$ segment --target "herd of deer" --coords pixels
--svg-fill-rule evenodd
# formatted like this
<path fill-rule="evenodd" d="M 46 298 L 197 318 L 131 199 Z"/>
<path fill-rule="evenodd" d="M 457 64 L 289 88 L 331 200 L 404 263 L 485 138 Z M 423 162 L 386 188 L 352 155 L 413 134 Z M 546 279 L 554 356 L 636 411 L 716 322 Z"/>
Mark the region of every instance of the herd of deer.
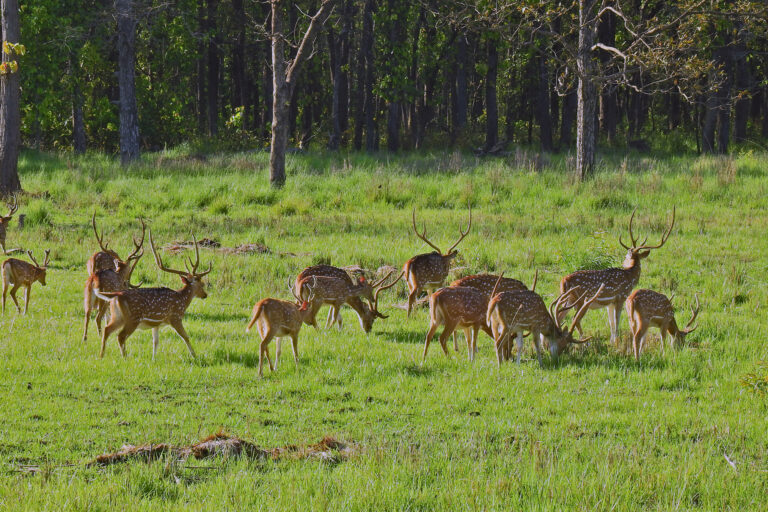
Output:
<path fill-rule="evenodd" d="M 554 360 L 571 345 L 587 342 L 590 338 L 574 339 L 574 329 L 583 337 L 580 322 L 589 309 L 607 308 L 612 342 L 618 349 L 618 327 L 622 306 L 626 308 L 632 333 L 632 350 L 638 360 L 649 327 L 660 329 L 662 352 L 669 336 L 672 347 L 682 343 L 686 335 L 695 329 L 693 325 L 699 310 L 698 296 L 690 320 L 684 329 L 678 328 L 670 300 L 661 293 L 645 289 L 634 290 L 639 280 L 642 260 L 666 243 L 676 220 L 674 208 L 670 224 L 657 245 L 640 244 L 633 231 L 634 211 L 629 222 L 630 246 L 618 241 L 628 251 L 622 268 L 577 271 L 561 279 L 560 293 L 548 308 L 535 290 L 537 274 L 530 289 L 518 280 L 487 274 L 469 275 L 443 287 L 459 245 L 471 230 L 472 218 L 470 207 L 467 229 L 460 229 L 460 238 L 444 253 L 427 238 L 425 226 L 419 233 L 414 210 L 412 218 L 414 234 L 435 250 L 409 259 L 398 276 L 385 285 L 394 270 L 373 283 L 361 275 L 354 280 L 346 270 L 329 265 L 316 265 L 305 268 L 288 287 L 295 301 L 266 298 L 255 304 L 245 332 L 256 326 L 262 341 L 259 350 L 259 377 L 262 373 L 265 357 L 272 372 L 277 367 L 281 351 L 281 338 L 290 337 L 295 361 L 298 365 L 298 335 L 303 323 L 317 327 L 316 316 L 323 304 L 331 306 L 325 326 L 343 325 L 339 310 L 346 303 L 357 313 L 363 330 L 369 333 L 376 318 L 388 318 L 378 310 L 379 293 L 392 287 L 404 277 L 408 287 L 408 317 L 422 290 L 428 293 L 430 323 L 425 341 L 422 364 L 438 327 L 445 326 L 438 340 L 448 356 L 447 339 L 453 334 L 454 349 L 458 350 L 455 330 L 464 330 L 470 361 L 475 359 L 478 331 L 483 330 L 493 339 L 498 365 L 511 357 L 511 340 L 515 337 L 519 364 L 526 331 L 532 336 L 538 360 L 542 365 L 542 341 L 546 343 Z M 184 314 L 194 297 L 207 298 L 203 278 L 212 268 L 199 272 L 199 246 L 194 238 L 195 262 L 187 258 L 186 271 L 166 267 L 156 249 L 150 229 L 148 241 L 159 270 L 180 275 L 183 286 L 177 290 L 162 287 L 152 288 L 130 284 L 131 275 L 143 253 L 146 224 L 141 220 L 141 239 L 133 239 L 134 249 L 124 261 L 109 246 L 97 229 L 94 213 L 92 227 L 100 248 L 87 262 L 88 277 L 84 291 L 85 318 L 83 340 L 87 338 L 88 326 L 93 310 L 101 339 L 100 358 L 104 355 L 107 340 L 116 330 L 120 353 L 126 357 L 125 340 L 137 329 L 152 329 L 154 359 L 158 347 L 160 326 L 170 325 L 184 341 L 191 355 L 196 357 L 182 322 Z M 3 313 L 8 289 L 20 313 L 16 295 L 18 288 L 25 287 L 25 314 L 28 307 L 31 284 L 38 280 L 44 286 L 50 250 L 46 250 L 43 264 L 39 265 L 29 250 L 28 255 L 33 264 L 12 257 L 2 263 Z M 5 253 L 6 226 L 19 206 L 14 196 L 8 215 L 0 218 L 0 245 Z M 269 345 L 273 338 L 277 339 L 274 366 L 269 353 Z M 571 308 L 576 311 L 569 327 L 563 323 Z M 110 320 L 102 330 L 101 322 L 109 308 Z"/>

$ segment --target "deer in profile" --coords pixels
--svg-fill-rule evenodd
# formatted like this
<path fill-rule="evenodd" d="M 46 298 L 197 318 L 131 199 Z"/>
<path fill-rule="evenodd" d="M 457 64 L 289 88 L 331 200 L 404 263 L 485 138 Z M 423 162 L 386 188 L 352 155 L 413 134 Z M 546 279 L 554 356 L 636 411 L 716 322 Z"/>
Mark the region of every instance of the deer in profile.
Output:
<path fill-rule="evenodd" d="M 674 309 L 670 300 L 663 294 L 647 289 L 636 289 L 627 299 L 625 304 L 633 339 L 632 344 L 635 357 L 638 361 L 647 332 L 650 328 L 655 327 L 660 330 L 662 354 L 664 353 L 664 347 L 668 334 L 670 338 L 670 346 L 674 348 L 683 344 L 686 336 L 697 328 L 694 324 L 700 308 L 698 296 L 695 294 L 696 306 L 691 308 L 692 314 L 691 318 L 683 330 L 679 328 L 674 317 Z"/>
<path fill-rule="evenodd" d="M 493 334 L 498 364 L 510 357 L 511 351 L 511 337 L 516 334 L 517 356 L 517 363 L 520 364 L 523 347 L 523 332 L 527 330 L 531 332 L 537 354 L 539 365 L 543 367 L 541 344 L 542 340 L 547 339 L 551 356 L 555 361 L 572 344 L 586 343 L 590 338 L 577 340 L 572 337 L 575 326 L 591 305 L 597 301 L 605 289 L 606 285 L 601 285 L 591 297 L 587 299 L 587 291 L 577 290 L 580 307 L 574 318 L 570 328 L 565 327 L 557 318 L 562 318 L 561 313 L 575 307 L 576 300 L 569 304 L 564 304 L 568 296 L 563 293 L 552 303 L 548 309 L 541 297 L 535 292 L 527 290 L 510 291 L 494 294 L 487 306 L 486 320 Z"/>
<path fill-rule="evenodd" d="M 418 237 L 434 249 L 432 253 L 419 254 L 408 260 L 403 267 L 403 271 L 409 290 L 407 314 L 409 316 L 418 295 L 422 290 L 426 290 L 429 295 L 436 289 L 441 287 L 448 275 L 451 263 L 458 253 L 455 249 L 470 231 L 472 219 L 470 204 L 469 209 L 469 222 L 466 230 L 460 229 L 460 238 L 444 253 L 426 237 L 426 224 L 420 234 L 416 225 L 415 208 L 413 212 L 412 219 L 414 232 Z"/>
<path fill-rule="evenodd" d="M 152 329 L 153 341 L 153 360 L 156 354 L 159 342 L 159 328 L 165 325 L 170 325 L 184 341 L 191 356 L 196 357 L 195 352 L 189 341 L 189 337 L 183 325 L 183 317 L 192 300 L 196 297 L 203 299 L 207 297 L 203 277 L 210 273 L 211 265 L 205 272 L 198 272 L 200 260 L 198 243 L 193 235 L 195 251 L 195 263 L 189 257 L 185 263 L 186 271 L 172 269 L 165 266 L 154 245 L 151 230 L 149 234 L 150 245 L 157 266 L 161 271 L 179 275 L 183 285 L 178 291 L 163 287 L 155 288 L 133 288 L 112 292 L 99 291 L 97 295 L 102 299 L 110 301 L 110 321 L 103 330 L 100 357 L 104 355 L 107 340 L 112 333 L 118 330 L 118 343 L 122 356 L 126 357 L 125 340 L 137 329 Z"/>
<path fill-rule="evenodd" d="M 9 210 L 8 214 L 5 216 L 0 216 L 0 245 L 2 248 L 4 254 L 9 254 L 9 251 L 7 251 L 5 245 L 7 229 L 11 219 L 18 209 L 18 202 L 16 194 L 12 194 L 10 197 L 10 202 L 7 203 Z M 15 250 L 11 250 L 12 253 Z"/>
<path fill-rule="evenodd" d="M 627 246 L 619 236 L 619 243 L 628 251 L 624 260 L 622 268 L 611 268 L 600 270 L 584 270 L 575 272 L 563 278 L 560 284 L 560 291 L 566 305 L 580 311 L 584 299 L 578 299 L 578 292 L 585 297 L 594 295 L 596 290 L 604 285 L 604 293 L 590 305 L 590 309 L 608 308 L 608 317 L 611 334 L 611 342 L 618 348 L 619 326 L 622 306 L 639 281 L 641 269 L 641 260 L 647 258 L 651 251 L 662 247 L 666 242 L 672 230 L 675 220 L 675 211 L 673 207 L 671 221 L 668 228 L 662 236 L 661 241 L 655 245 L 646 245 L 647 238 L 640 244 L 633 232 L 633 222 L 635 211 L 631 215 L 629 223 L 629 230 L 631 245 Z M 583 334 L 579 320 L 572 324 Z M 567 315 L 567 309 L 563 309 L 559 315 Z M 557 321 L 563 321 L 561 316 Z"/>
<path fill-rule="evenodd" d="M 371 284 L 361 276 L 357 284 L 350 284 L 350 280 L 334 277 L 313 275 L 305 277 L 299 281 L 296 287 L 298 291 L 297 296 L 304 300 L 312 293 L 314 297 L 310 304 L 312 326 L 318 310 L 326 303 L 331 306 L 326 324 L 326 328 L 336 323 L 341 330 L 342 323 L 339 311 L 342 305 L 349 302 L 349 298 L 371 293 L 375 289 L 370 306 L 363 303 L 358 315 L 365 331 L 369 332 L 376 318 L 389 318 L 378 310 L 378 297 L 380 292 L 394 286 L 399 280 L 402 274 L 390 284 L 382 287 L 383 282 L 387 280 L 393 271 L 390 271 L 385 277 Z"/>
<path fill-rule="evenodd" d="M 291 337 L 294 362 L 298 369 L 298 335 L 303 323 L 315 326 L 310 304 L 314 297 L 311 290 L 306 300 L 302 300 L 289 285 L 289 289 L 296 299 L 295 303 L 272 298 L 265 298 L 255 304 L 248 324 L 246 328 L 246 334 L 256 325 L 261 339 L 259 351 L 259 378 L 263 377 L 263 359 L 266 357 L 271 371 L 276 371 L 281 352 L 281 337 Z M 269 344 L 273 338 L 277 338 L 275 363 L 273 367 L 269 352 Z"/>
<path fill-rule="evenodd" d="M 45 250 L 44 261 L 42 265 L 38 264 L 31 251 L 26 251 L 33 264 L 27 262 L 16 258 L 10 258 L 4 261 L 1 268 L 3 293 L 2 302 L 2 312 L 5 313 L 6 296 L 9 286 L 12 286 L 10 294 L 20 314 L 21 310 L 16 297 L 17 290 L 23 286 L 25 290 L 25 301 L 24 314 L 27 313 L 30 296 L 31 287 L 34 282 L 40 282 L 42 286 L 46 286 L 46 273 L 49 260 L 50 250 Z"/>
<path fill-rule="evenodd" d="M 108 247 L 109 243 L 104 240 L 103 230 L 101 233 L 97 230 L 95 216 L 95 211 L 92 217 L 92 226 L 95 236 L 101 250 L 94 253 L 89 259 L 86 264 L 88 274 L 92 275 L 101 270 L 110 269 L 118 271 L 120 262 L 124 263 L 117 253 Z M 140 218 L 142 232 L 141 237 L 141 245 L 143 243 L 146 227 L 144 220 Z M 133 241 L 135 246 L 137 243 L 134 237 Z"/>

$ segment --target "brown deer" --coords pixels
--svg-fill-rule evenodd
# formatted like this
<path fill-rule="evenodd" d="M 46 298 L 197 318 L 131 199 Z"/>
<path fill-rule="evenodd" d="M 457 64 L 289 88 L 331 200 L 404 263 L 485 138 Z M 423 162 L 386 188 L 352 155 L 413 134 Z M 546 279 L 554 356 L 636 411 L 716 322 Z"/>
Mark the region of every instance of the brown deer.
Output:
<path fill-rule="evenodd" d="M 565 315 L 571 306 L 580 311 L 582 303 L 577 299 L 577 295 L 574 290 L 578 288 L 584 297 L 593 295 L 600 286 L 605 285 L 605 292 L 591 305 L 590 309 L 608 308 L 608 317 L 611 334 L 611 342 L 618 348 L 619 330 L 619 322 L 623 304 L 639 281 L 641 269 L 641 260 L 647 257 L 652 250 L 660 248 L 665 244 L 675 223 L 675 209 L 673 208 L 671 222 L 658 245 L 645 245 L 647 238 L 640 245 L 633 232 L 633 222 L 635 211 L 630 215 L 629 230 L 631 241 L 631 246 L 625 245 L 619 236 L 619 243 L 628 251 L 622 268 L 611 268 L 600 270 L 584 270 L 575 272 L 563 278 L 560 284 L 560 292 L 565 298 L 565 303 L 570 307 L 561 311 L 560 315 Z M 583 334 L 580 322 L 576 321 L 573 325 Z M 561 316 L 557 321 L 563 321 Z"/>
<path fill-rule="evenodd" d="M 409 289 L 407 315 L 409 316 L 417 296 L 422 290 L 426 290 L 428 294 L 442 286 L 449 273 L 451 262 L 458 254 L 455 249 L 470 231 L 472 218 L 471 213 L 471 205 L 469 205 L 469 221 L 466 231 L 460 229 L 460 238 L 444 253 L 426 237 L 426 224 L 420 234 L 417 228 L 414 208 L 412 218 L 415 235 L 436 250 L 430 253 L 420 254 L 411 258 L 405 263 L 403 270 Z"/>
<path fill-rule="evenodd" d="M 255 304 L 248 324 L 246 328 L 246 334 L 256 324 L 261 340 L 259 354 L 259 378 L 263 377 L 263 360 L 265 355 L 271 371 L 276 371 L 281 351 L 281 337 L 291 337 L 294 362 L 298 369 L 298 335 L 303 323 L 315 326 L 310 304 L 314 297 L 311 291 L 306 300 L 302 300 L 294 293 L 290 285 L 289 288 L 296 299 L 296 303 L 270 298 L 263 299 Z M 269 343 L 273 338 L 277 338 L 276 345 L 276 357 L 274 367 L 269 354 Z"/>
<path fill-rule="evenodd" d="M 674 348 L 683 344 L 686 336 L 698 327 L 693 325 L 700 308 L 698 296 L 695 294 L 696 306 L 691 308 L 692 316 L 684 329 L 679 329 L 674 316 L 674 309 L 670 300 L 663 294 L 647 289 L 636 289 L 627 299 L 625 305 L 633 338 L 632 342 L 634 355 L 638 361 L 648 329 L 652 327 L 659 328 L 661 337 L 661 346 L 663 355 L 667 336 L 670 335 L 670 346 Z"/>
<path fill-rule="evenodd" d="M 99 292 L 113 292 L 131 288 L 137 288 L 141 285 L 131 285 L 130 279 L 136 265 L 143 254 L 143 235 L 142 240 L 138 243 L 134 240 L 135 249 L 128 257 L 126 261 L 116 260 L 117 270 L 109 268 L 100 270 L 90 275 L 86 281 L 84 289 L 84 303 L 85 317 L 83 341 L 87 340 L 87 334 L 91 313 L 95 308 L 97 312 L 95 319 L 98 333 L 102 334 L 101 322 L 108 308 L 109 301 L 99 297 Z"/>
<path fill-rule="evenodd" d="M 36 281 L 40 282 L 42 286 L 46 286 L 46 273 L 49 260 L 50 250 L 45 250 L 44 262 L 41 266 L 35 259 L 31 251 L 26 251 L 33 264 L 14 258 L 10 258 L 4 261 L 1 268 L 2 274 L 2 286 L 3 290 L 2 305 L 2 312 L 5 313 L 6 295 L 9 286 L 12 286 L 10 293 L 19 313 L 21 313 L 21 309 L 16 298 L 16 293 L 19 287 L 25 287 L 25 301 L 24 314 L 27 313 L 31 289 L 32 284 Z"/>
<path fill-rule="evenodd" d="M 430 295 L 429 301 L 430 315 L 430 325 L 426 336 L 422 364 L 425 362 L 430 343 L 437 329 L 441 324 L 446 326 L 438 339 L 444 352 L 448 357 L 447 341 L 456 328 L 460 328 L 464 330 L 468 351 L 468 359 L 473 362 L 476 349 L 478 331 L 481 329 L 493 338 L 493 335 L 486 321 L 487 296 L 475 288 L 459 286 L 455 287 L 451 286 L 439 289 Z"/>
<path fill-rule="evenodd" d="M 103 357 L 107 340 L 112 333 L 119 329 L 118 343 L 122 356 L 126 357 L 125 340 L 137 329 L 152 329 L 153 341 L 153 360 L 159 344 L 159 328 L 165 325 L 170 325 L 184 341 L 191 356 L 196 357 L 182 322 L 186 310 L 195 296 L 205 300 L 207 296 L 203 279 L 211 270 L 211 266 L 204 272 L 197 272 L 200 261 L 198 244 L 193 235 L 196 259 L 194 263 L 188 258 L 189 266 L 185 261 L 186 271 L 170 269 L 165 266 L 155 248 L 150 229 L 149 236 L 150 245 L 158 268 L 165 272 L 179 275 L 183 284 L 182 289 L 174 290 L 165 287 L 157 288 L 134 288 L 112 292 L 98 292 L 99 297 L 110 301 L 110 322 L 105 326 L 102 336 L 102 342 L 99 357 Z"/>
<path fill-rule="evenodd" d="M 96 226 L 95 211 L 92 218 L 92 227 L 99 246 L 101 250 L 94 253 L 89 259 L 86 265 L 89 276 L 94 274 L 101 270 L 110 269 L 118 271 L 120 262 L 125 263 L 114 250 L 108 248 L 108 242 L 104 242 L 103 230 L 100 234 Z M 133 241 L 134 245 L 143 246 L 146 227 L 143 219 L 140 218 L 142 231 L 140 243 L 134 237 Z"/>
<path fill-rule="evenodd" d="M 541 351 L 541 341 L 547 339 L 551 356 L 555 361 L 571 344 L 587 342 L 591 338 L 576 340 L 572 337 L 575 326 L 586 312 L 590 305 L 597 301 L 605 289 L 606 285 L 601 285 L 591 298 L 586 299 L 587 292 L 580 293 L 577 301 L 567 305 L 563 304 L 567 298 L 567 294 L 562 294 L 547 308 L 542 299 L 537 293 L 527 290 L 512 291 L 495 294 L 488 304 L 486 320 L 493 334 L 498 364 L 509 358 L 511 351 L 510 337 L 516 333 L 517 355 L 517 363 L 520 364 L 523 347 L 523 331 L 531 331 L 539 364 L 543 366 Z M 581 304 L 570 328 L 566 328 L 557 319 L 562 311 L 573 308 L 575 303 Z"/>
<path fill-rule="evenodd" d="M 336 278 L 347 283 L 349 287 L 353 287 L 359 292 L 355 295 L 349 295 L 345 301 L 357 314 L 361 326 L 366 333 L 370 332 L 376 318 L 387 318 L 378 313 L 374 306 L 374 292 L 391 274 L 380 280 L 372 282 L 368 281 L 362 276 L 358 277 L 357 281 L 353 280 L 343 268 L 323 264 L 307 267 L 297 276 L 292 293 L 300 296 L 299 284 L 309 276 Z M 331 319 L 334 313 L 333 307 L 330 309 L 326 325 L 332 325 Z M 368 302 L 368 306 L 359 298 L 364 297 Z M 341 327 L 341 317 L 337 313 L 337 318 Z M 316 308 L 312 317 L 318 312 Z M 392 285 L 398 281 L 394 280 Z"/>
<path fill-rule="evenodd" d="M 4 254 L 10 253 L 6 249 L 5 243 L 6 239 L 6 231 L 12 217 L 18 209 L 18 202 L 16 194 L 11 194 L 11 201 L 7 203 L 9 210 L 8 214 L 5 216 L 0 216 L 0 245 L 2 248 Z M 10 252 L 14 252 L 16 250 L 11 250 Z"/>

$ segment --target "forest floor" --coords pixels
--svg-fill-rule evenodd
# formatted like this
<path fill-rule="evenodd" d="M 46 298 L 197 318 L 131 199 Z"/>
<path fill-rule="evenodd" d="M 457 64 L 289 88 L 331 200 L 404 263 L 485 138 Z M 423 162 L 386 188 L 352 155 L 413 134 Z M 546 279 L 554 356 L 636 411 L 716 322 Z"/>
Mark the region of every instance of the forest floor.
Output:
<path fill-rule="evenodd" d="M 268 187 L 266 153 L 203 157 L 178 150 L 146 155 L 135 167 L 124 171 L 106 156 L 73 157 L 25 153 L 21 160 L 23 230 L 12 220 L 6 246 L 52 252 L 46 287 L 34 284 L 28 315 L 18 316 L 10 300 L 0 322 L 0 463 L 0 508 L 75 510 L 251 510 L 255 509 L 332 510 L 766 510 L 768 506 L 768 401 L 740 383 L 768 354 L 764 333 L 768 331 L 768 154 L 744 154 L 731 158 L 606 156 L 593 179 L 581 184 L 571 179 L 566 158 L 539 159 L 522 151 L 508 158 L 480 160 L 462 153 L 385 156 L 289 155 L 287 187 L 277 192 Z M 298 369 L 286 344 L 279 370 L 258 379 L 258 334 L 244 332 L 254 302 L 265 297 L 291 298 L 285 284 L 306 266 L 321 262 L 375 269 L 388 264 L 399 268 L 409 257 L 430 249 L 413 234 L 410 215 L 414 207 L 431 240 L 445 250 L 466 224 L 468 200 L 472 205 L 472 231 L 460 246 L 452 277 L 482 271 L 499 272 L 530 283 L 538 268 L 538 289 L 548 301 L 556 294 L 560 278 L 573 270 L 621 264 L 625 252 L 618 243 L 636 206 L 635 231 L 657 242 L 675 205 L 678 217 L 668 243 L 643 262 L 640 286 L 675 295 L 679 323 L 686 324 L 695 292 L 701 297 L 700 326 L 682 350 L 661 352 L 654 332 L 639 362 L 611 346 L 605 312 L 590 312 L 583 323 L 593 342 L 539 368 L 529 340 L 521 364 L 496 365 L 490 338 L 481 333 L 475 364 L 468 363 L 464 342 L 446 359 L 436 342 L 420 367 L 429 312 L 423 307 L 409 318 L 395 306 L 406 300 L 404 283 L 382 294 L 380 310 L 389 315 L 365 335 L 350 308 L 343 309 L 344 329 L 301 329 Z M 137 331 L 127 341 L 128 359 L 123 359 L 112 336 L 104 359 L 98 359 L 99 340 L 93 323 L 87 341 L 82 341 L 85 262 L 97 247 L 89 222 L 94 210 L 112 248 L 124 257 L 139 231 L 137 217 L 146 219 L 158 247 L 204 237 L 220 242 L 221 248 L 201 248 L 202 265 L 213 264 L 206 300 L 194 299 L 184 320 L 198 357 L 193 360 L 173 330 L 161 330 L 159 355 L 152 361 L 150 331 Z M 151 462 L 136 460 L 103 467 L 87 463 L 126 444 L 166 443 L 185 447 L 221 430 L 268 450 L 289 445 L 307 446 L 329 436 L 350 447 L 323 457 L 179 459 L 174 450 Z M 151 286 L 181 286 L 178 277 L 157 270 L 148 246 L 132 280 Z M 165 264 L 180 268 L 185 254 L 164 250 Z M 629 340 L 626 314 L 621 317 L 622 344 Z M 258 250 L 228 251 L 247 243 Z"/>

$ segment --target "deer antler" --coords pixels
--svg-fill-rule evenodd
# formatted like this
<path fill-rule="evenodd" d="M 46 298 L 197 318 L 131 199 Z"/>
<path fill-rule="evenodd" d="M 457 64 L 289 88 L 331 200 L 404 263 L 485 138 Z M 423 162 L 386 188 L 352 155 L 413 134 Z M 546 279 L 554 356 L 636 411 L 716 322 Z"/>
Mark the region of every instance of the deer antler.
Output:
<path fill-rule="evenodd" d="M 142 227 L 142 233 L 141 238 L 139 242 L 136 241 L 135 237 L 133 238 L 134 250 L 127 258 L 126 261 L 129 261 L 133 259 L 137 260 L 142 257 L 143 253 L 143 245 L 145 237 L 146 226 L 142 218 L 138 219 L 140 220 Z"/>
<path fill-rule="evenodd" d="M 149 236 L 150 246 L 156 263 L 159 269 L 165 272 L 179 274 L 177 275 L 186 276 L 190 274 L 186 272 L 181 270 L 176 270 L 165 267 L 163 263 L 161 258 L 157 252 L 154 244 L 151 229 L 149 231 Z"/>
<path fill-rule="evenodd" d="M 187 257 L 187 261 L 185 262 L 185 267 L 187 270 L 189 275 L 192 275 L 198 277 L 202 277 L 208 274 L 212 269 L 212 263 L 209 263 L 209 269 L 202 273 L 198 273 L 197 270 L 200 262 L 199 253 L 199 248 L 198 243 L 194 234 L 193 233 L 193 238 L 195 253 L 196 258 L 193 264 L 191 258 Z M 187 263 L 187 262 L 191 265 L 191 270 Z"/>
<path fill-rule="evenodd" d="M 698 325 L 693 325 L 696 318 L 699 312 L 700 306 L 699 300 L 698 298 L 698 294 L 695 294 L 696 305 L 695 308 L 691 308 L 692 312 L 692 316 L 685 328 L 683 330 L 686 334 L 691 332 L 698 328 Z"/>
<path fill-rule="evenodd" d="M 592 304 L 599 298 L 606 285 L 603 282 L 600 287 L 593 297 L 584 303 L 574 317 L 571 326 L 569 330 L 569 334 L 573 335 L 572 334 L 576 326 Z M 579 343 L 583 343 L 589 340 L 587 339 L 583 340 L 580 340 Z"/>
<path fill-rule="evenodd" d="M 404 271 L 401 271 L 397 278 L 389 284 L 385 286 L 381 286 L 377 288 L 374 294 L 373 309 L 381 318 L 388 318 L 388 315 L 384 315 L 378 312 L 378 296 L 381 291 L 388 289 L 395 285 L 404 276 Z M 385 277 L 376 284 L 379 285 L 390 276 L 393 271 L 390 271 Z"/>
<path fill-rule="evenodd" d="M 663 246 L 667 240 L 673 228 L 675 222 L 675 218 L 676 208 L 673 206 L 672 218 L 669 227 L 662 237 L 662 238 L 659 244 L 654 246 L 646 246 L 644 241 L 642 245 L 636 248 L 639 250 L 642 249 L 644 250 L 657 249 Z"/>
<path fill-rule="evenodd" d="M 424 232 L 420 233 L 419 232 L 416 225 L 415 211 L 415 207 L 412 214 L 413 228 L 416 235 L 439 253 L 442 254 L 441 250 L 435 245 L 427 239 L 426 234 L 426 224 L 424 224 L 423 231 Z"/>
<path fill-rule="evenodd" d="M 10 196 L 13 202 L 6 202 L 9 207 L 9 211 L 6 217 L 11 217 L 18 209 L 18 202 L 17 195 L 18 194 L 14 193 Z"/>
<path fill-rule="evenodd" d="M 468 202 L 469 216 L 469 220 L 468 225 L 466 231 L 462 230 L 460 226 L 460 231 L 461 235 L 459 239 L 450 247 L 446 254 L 451 254 L 453 251 L 466 236 L 470 232 L 472 219 L 471 212 L 471 203 Z"/>
<path fill-rule="evenodd" d="M 48 249 L 44 251 L 44 262 L 42 266 L 43 268 L 47 268 L 49 261 L 50 250 Z"/>
<path fill-rule="evenodd" d="M 536 269 L 534 278 L 532 284 L 531 291 L 535 291 L 536 286 L 538 278 L 538 269 Z"/>
<path fill-rule="evenodd" d="M 92 217 L 92 225 L 95 236 L 100 247 L 104 252 L 108 252 L 108 243 L 103 243 L 103 230 L 100 235 L 97 229 L 95 220 L 96 214 L 95 210 Z"/>
<path fill-rule="evenodd" d="M 577 293 L 581 290 L 581 286 L 575 286 L 561 294 L 553 300 L 548 309 L 551 317 L 557 322 L 557 316 L 560 311 L 560 304 L 569 297 Z M 571 302 L 571 305 L 563 308 L 565 310 L 572 308 L 587 294 L 586 290 L 583 294 Z"/>
<path fill-rule="evenodd" d="M 37 261 L 34 257 L 31 250 L 28 250 L 27 253 L 30 259 L 34 264 L 36 267 L 40 267 L 40 266 Z"/>
<path fill-rule="evenodd" d="M 489 300 L 495 297 L 498 286 L 503 278 L 504 272 L 502 271 L 497 279 L 491 294 Z"/>

